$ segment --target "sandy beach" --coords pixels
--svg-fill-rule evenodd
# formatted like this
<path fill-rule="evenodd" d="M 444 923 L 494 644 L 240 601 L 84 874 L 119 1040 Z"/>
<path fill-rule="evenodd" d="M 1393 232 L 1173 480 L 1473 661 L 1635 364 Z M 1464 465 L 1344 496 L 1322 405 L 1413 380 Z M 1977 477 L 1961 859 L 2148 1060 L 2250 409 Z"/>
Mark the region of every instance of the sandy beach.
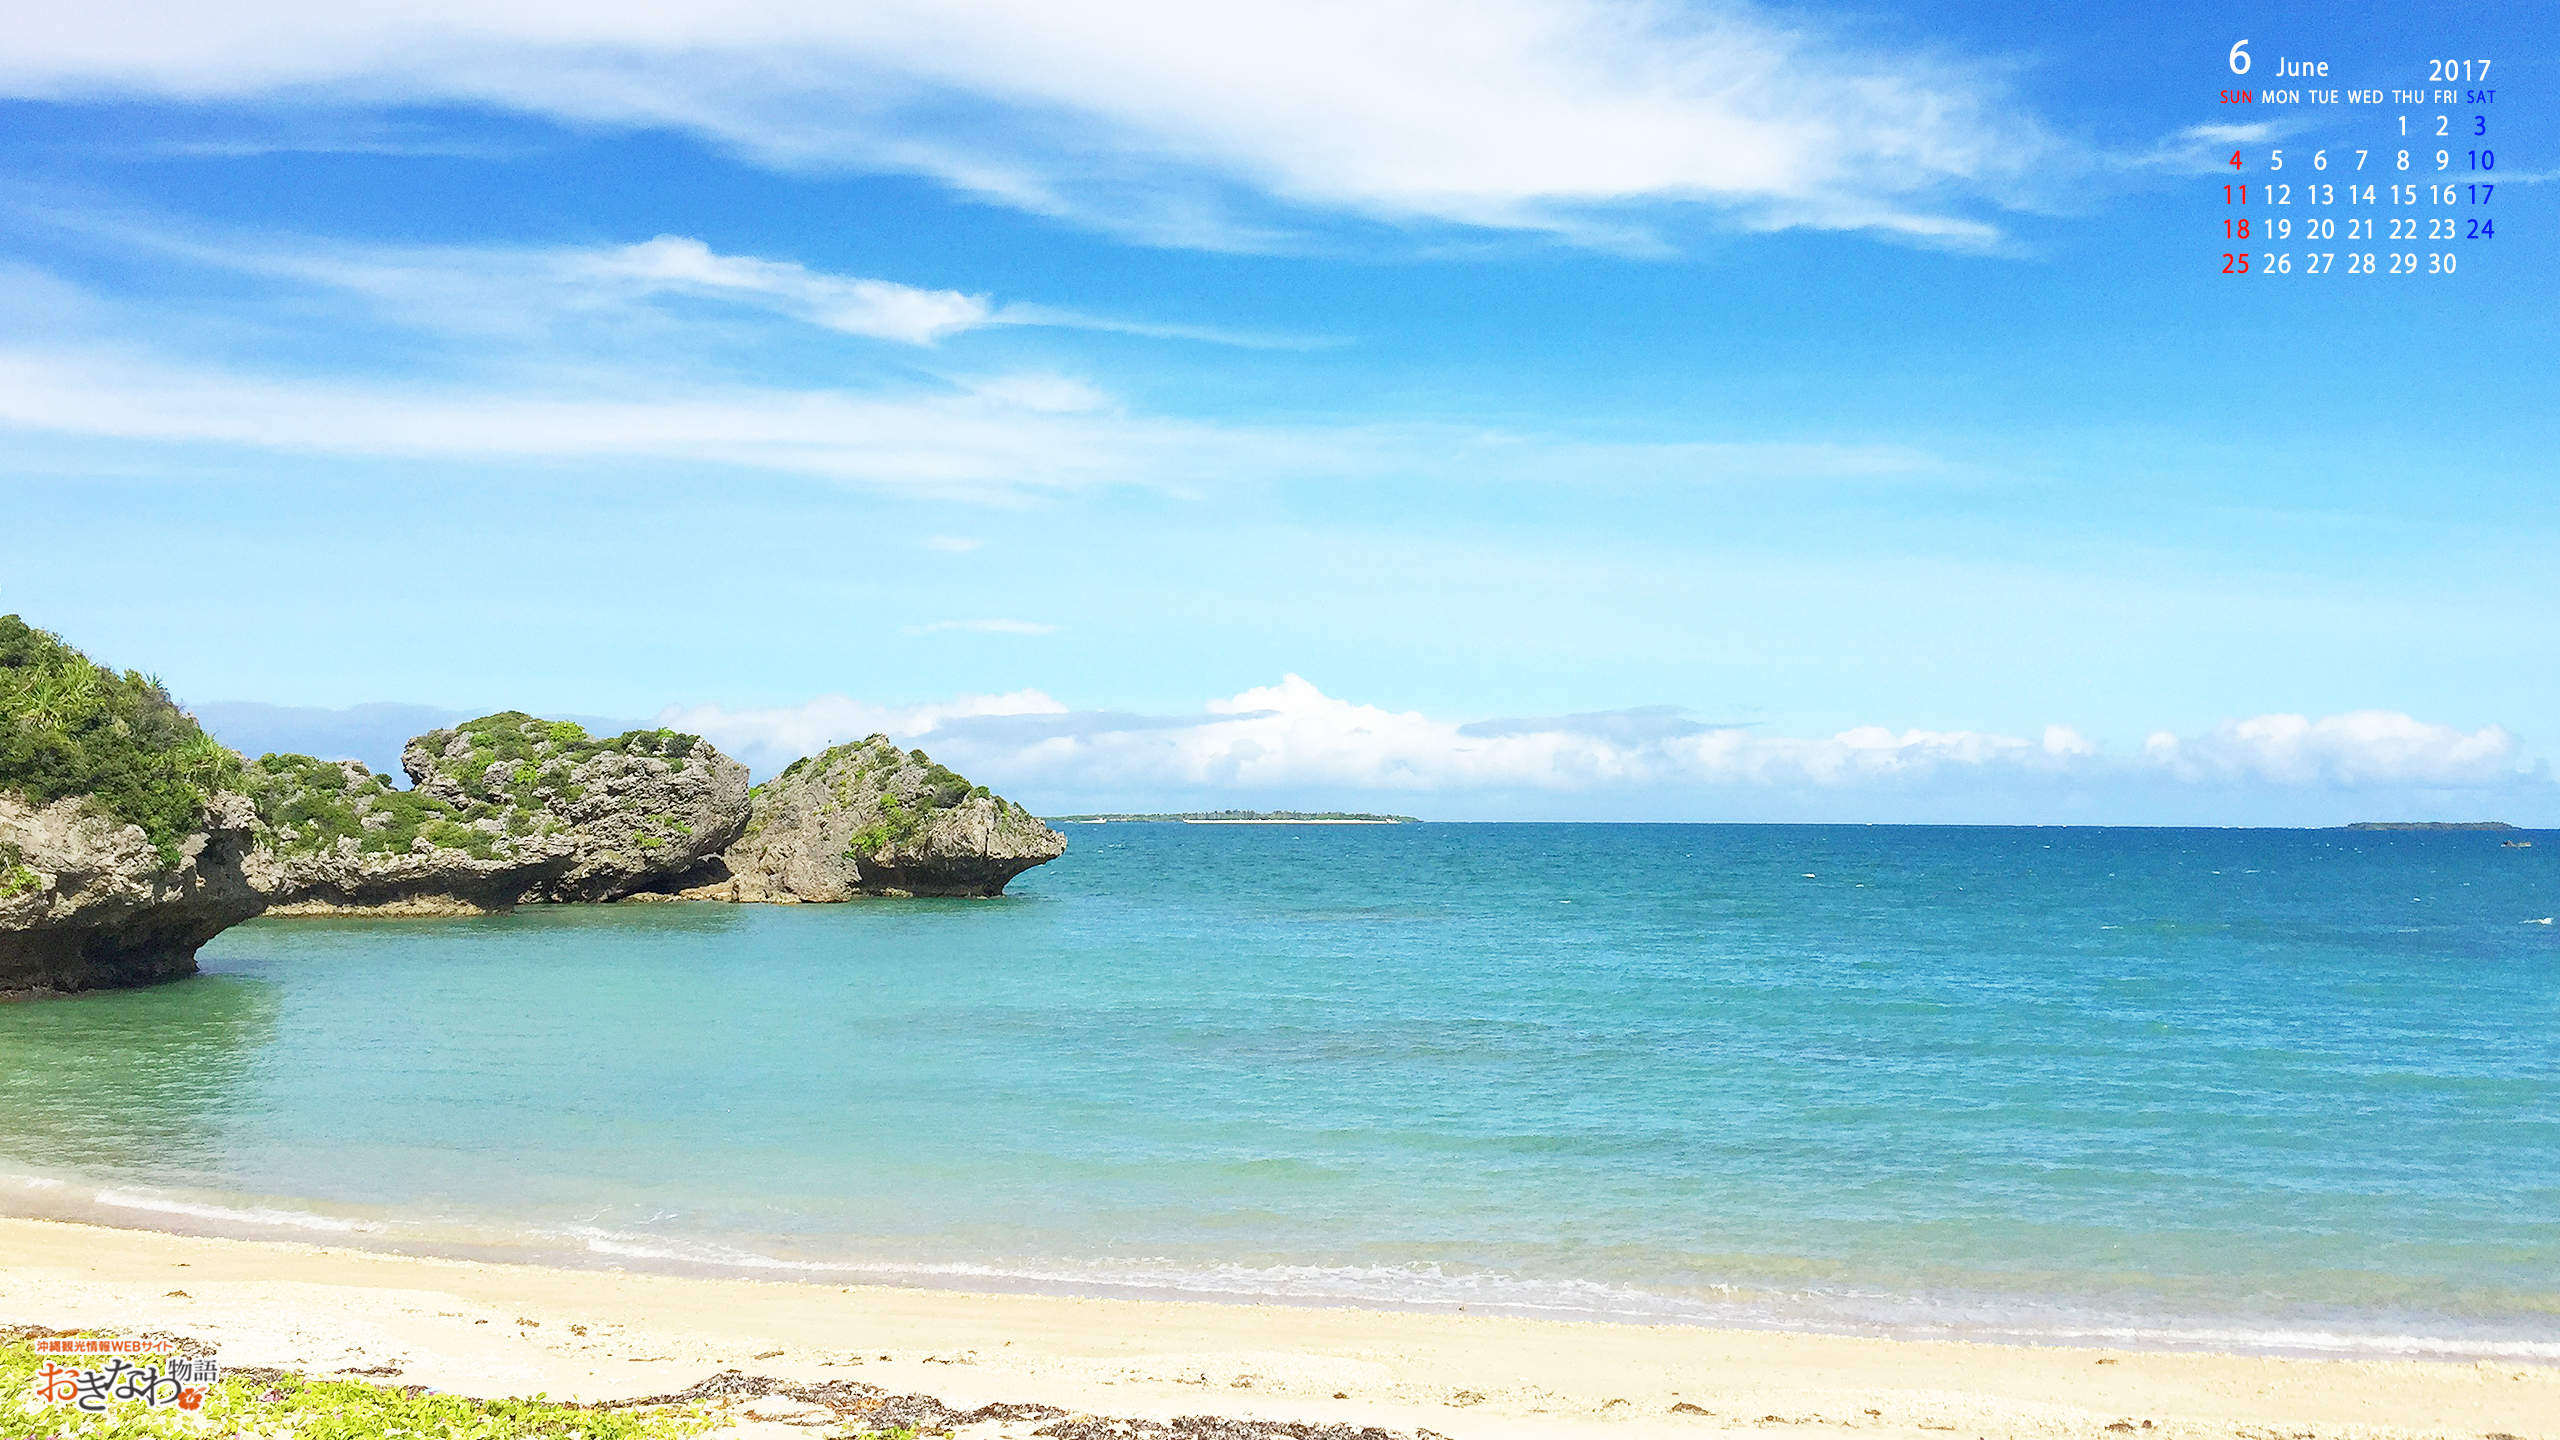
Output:
<path fill-rule="evenodd" d="M 2489 1362 L 2335 1361 L 1942 1343 L 1447 1314 L 985 1294 L 551 1269 L 0 1219 L 0 1324 L 174 1332 L 213 1344 L 226 1365 L 369 1374 L 461 1394 L 618 1398 L 676 1391 L 728 1368 L 807 1385 L 843 1379 L 970 1409 L 991 1402 L 1044 1403 L 1086 1415 L 1161 1419 L 1193 1415 L 1359 1425 L 1466 1440 L 1590 1433 L 1639 1438 L 1812 1424 L 1888 1435 L 2362 1437 L 2560 1436 L 2560 1368 Z M 733 1431 L 781 1436 L 840 1433 L 837 1418 L 774 1395 L 729 1409 Z M 967 1440 L 1030 1435 L 1038 1420 L 974 1426 Z"/>

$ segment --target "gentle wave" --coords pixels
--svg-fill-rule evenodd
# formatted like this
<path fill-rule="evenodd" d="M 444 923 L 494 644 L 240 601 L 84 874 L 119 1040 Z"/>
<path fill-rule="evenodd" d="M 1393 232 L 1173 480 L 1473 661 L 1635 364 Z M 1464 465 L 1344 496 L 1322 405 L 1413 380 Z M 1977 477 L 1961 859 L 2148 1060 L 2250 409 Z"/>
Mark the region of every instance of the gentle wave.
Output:
<path fill-rule="evenodd" d="M 2355 1357 L 2391 1356 L 2452 1359 L 2504 1359 L 2560 1364 L 2560 1342 L 2472 1339 L 2453 1337 L 2266 1328 L 2213 1328 L 2209 1329 L 2098 1326 L 2054 1329 L 2034 1333 L 2057 1342 L 2100 1342 L 2132 1348 L 2168 1348 L 2293 1353 Z"/>
<path fill-rule="evenodd" d="M 1064 1260 L 1030 1263 L 784 1257 L 718 1241 L 580 1225 L 526 1227 L 354 1219 L 262 1204 L 226 1204 L 118 1187 L 88 1190 L 84 1198 L 96 1207 L 211 1223 L 215 1227 L 323 1232 L 373 1247 L 418 1244 L 500 1260 L 552 1260 L 576 1256 L 649 1262 L 701 1271 L 1036 1293 L 1109 1294 L 1135 1298 L 1489 1312 L 1539 1318 L 1939 1339 L 2358 1358 L 2486 1360 L 2560 1364 L 2560 1342 L 2512 1337 L 2390 1332 L 2316 1325 L 2252 1325 L 2170 1317 L 2139 1321 L 2048 1302 L 1711 1285 L 1686 1295 L 1576 1279 L 1539 1279 L 1490 1270 L 1457 1272 L 1438 1265 L 1183 1265 L 1167 1260 Z M 18 1172 L 0 1178 L 26 1192 L 42 1192 L 53 1210 L 70 1189 L 63 1179 Z"/>
<path fill-rule="evenodd" d="M 1582 1281 L 1537 1281 L 1491 1272 L 1455 1276 L 1436 1266 L 1217 1266 L 1184 1269 L 1169 1262 L 1064 1262 L 1048 1265 L 1003 1265 L 973 1262 L 790 1260 L 712 1243 L 581 1228 L 574 1231 L 592 1253 L 697 1265 L 812 1274 L 1000 1282 L 1007 1285 L 1118 1289 L 1150 1294 L 1309 1302 L 1357 1302 L 1442 1308 L 1473 1306 L 1596 1317 L 1705 1318 L 1716 1312 L 1711 1306 L 1624 1287 Z"/>
<path fill-rule="evenodd" d="M 202 1203 L 116 1190 L 99 1190 L 92 1197 L 97 1204 L 122 1209 L 171 1214 L 224 1223 L 275 1226 L 340 1233 L 385 1233 L 384 1225 L 261 1206 L 237 1207 Z"/>
<path fill-rule="evenodd" d="M 2134 1324 L 2075 1317 L 2064 1306 L 1979 1304 L 1959 1308 L 1925 1297 L 1815 1291 L 1757 1292 L 1734 1286 L 1712 1286 L 1710 1300 L 1587 1281 L 1537 1280 L 1495 1272 L 1452 1273 L 1439 1266 L 1216 1266 L 1189 1268 L 1166 1262 L 1071 1262 L 1046 1265 L 787 1259 L 716 1243 L 581 1227 L 573 1231 L 591 1253 L 719 1269 L 933 1283 L 974 1282 L 1009 1289 L 1121 1292 L 1135 1297 L 1376 1306 L 1438 1310 L 1475 1309 L 1530 1317 L 1933 1338 L 2365 1358 L 2495 1359 L 2560 1364 L 2560 1341 L 2352 1331 L 2343 1329 L 2162 1322 Z"/>

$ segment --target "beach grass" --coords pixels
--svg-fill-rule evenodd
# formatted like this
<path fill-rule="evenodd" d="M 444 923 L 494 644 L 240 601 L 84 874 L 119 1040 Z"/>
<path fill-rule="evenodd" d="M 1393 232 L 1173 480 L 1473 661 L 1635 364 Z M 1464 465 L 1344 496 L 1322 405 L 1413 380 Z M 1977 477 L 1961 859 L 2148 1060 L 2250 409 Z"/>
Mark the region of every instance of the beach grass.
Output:
<path fill-rule="evenodd" d="M 686 1440 L 711 1428 L 715 1421 L 701 1404 L 642 1409 L 593 1407 L 552 1401 L 546 1397 L 481 1399 L 359 1380 L 323 1379 L 261 1369 L 224 1376 L 213 1385 L 193 1414 L 171 1405 L 152 1408 L 137 1400 L 110 1403 L 105 1413 L 86 1413 L 66 1404 L 39 1405 L 32 1399 L 33 1381 L 46 1361 L 76 1358 L 39 1355 L 29 1335 L 0 1333 L 0 1436 L 75 1436 L 82 1440 L 207 1440 L 217 1437 L 290 1437 L 294 1440 L 569 1440 Z M 172 1339 L 165 1354 L 179 1353 L 185 1343 Z"/>

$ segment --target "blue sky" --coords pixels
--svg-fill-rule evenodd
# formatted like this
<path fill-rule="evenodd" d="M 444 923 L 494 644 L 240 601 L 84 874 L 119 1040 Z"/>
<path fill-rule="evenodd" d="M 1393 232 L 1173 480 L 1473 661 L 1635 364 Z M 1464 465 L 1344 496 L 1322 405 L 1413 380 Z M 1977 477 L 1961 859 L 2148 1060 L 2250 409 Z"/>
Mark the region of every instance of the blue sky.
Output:
<path fill-rule="evenodd" d="M 1458 816 L 2332 823 L 2382 812 L 2560 822 L 2554 554 L 2550 26 L 2529 6 L 2414 6 L 2377 21 L 2318 6 L 2120 8 L 1639 6 L 1566 0 L 1277 7 L 944 5 L 182 7 L 130 2 L 19 17 L 0 69 L 0 462 L 12 532 L 0 606 L 165 679 L 249 746 L 270 738 L 234 701 L 331 710 L 376 703 L 681 720 L 760 764 L 886 727 L 1043 808 L 1352 803 Z M 2495 240 L 2316 247 L 2460 256 L 2456 276 L 2221 276 L 2224 160 L 2346 153 L 2439 113 L 2496 127 Z M 2227 106 L 2217 92 L 2313 56 L 2346 86 L 2416 86 L 2431 55 L 2492 56 L 2498 99 L 2475 106 Z"/>

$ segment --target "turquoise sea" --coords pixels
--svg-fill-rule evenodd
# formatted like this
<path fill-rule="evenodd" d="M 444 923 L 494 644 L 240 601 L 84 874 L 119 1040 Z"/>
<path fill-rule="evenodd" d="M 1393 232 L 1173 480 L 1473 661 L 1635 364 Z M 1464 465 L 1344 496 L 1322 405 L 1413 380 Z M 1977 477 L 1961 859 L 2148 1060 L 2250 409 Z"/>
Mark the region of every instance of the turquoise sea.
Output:
<path fill-rule="evenodd" d="M 138 1225 L 585 1264 L 994 1288 L 1470 1308 L 1901 1334 L 2331 1353 L 2560 1357 L 2560 839 L 2473 833 L 1639 825 L 1202 826 L 1070 825 L 1071 851 L 993 901 L 558 908 L 455 921 L 257 921 L 206 948 L 201 978 L 151 990 L 0 1008 L 0 1209 Z"/>

